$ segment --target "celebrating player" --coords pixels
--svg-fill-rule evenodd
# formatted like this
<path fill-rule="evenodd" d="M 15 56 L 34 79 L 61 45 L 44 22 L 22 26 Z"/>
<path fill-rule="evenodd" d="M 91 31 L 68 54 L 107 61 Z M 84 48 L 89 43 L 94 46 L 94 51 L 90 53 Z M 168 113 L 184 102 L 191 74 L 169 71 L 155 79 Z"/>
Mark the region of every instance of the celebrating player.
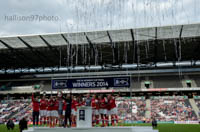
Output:
<path fill-rule="evenodd" d="M 99 111 L 101 118 L 102 123 L 102 127 L 106 126 L 105 125 L 104 122 L 105 124 L 107 113 L 107 107 L 106 109 L 107 103 L 108 103 L 107 98 L 106 98 L 102 95 L 100 95 L 99 98 L 99 109 L 100 107 Z"/>
<path fill-rule="evenodd" d="M 72 112 L 71 111 L 72 125 L 75 126 L 76 126 L 76 118 L 77 112 L 77 108 L 78 102 L 77 104 L 76 97 L 74 96 L 72 96 L 72 102 L 71 106 Z"/>
<path fill-rule="evenodd" d="M 42 99 L 40 101 L 40 123 L 41 125 L 46 123 L 47 109 L 47 101 L 45 97 L 45 95 L 43 95 Z"/>
<path fill-rule="evenodd" d="M 57 125 L 58 119 L 58 109 L 59 105 L 58 100 L 55 96 L 53 99 L 53 106 L 52 115 L 53 119 L 52 117 L 53 123 L 53 127 L 55 127 L 56 123 Z"/>
<path fill-rule="evenodd" d="M 108 97 L 109 109 L 110 110 L 109 113 L 111 116 L 111 122 L 113 126 L 118 124 L 117 108 L 116 106 L 115 97 L 110 95 L 109 93 Z"/>
<path fill-rule="evenodd" d="M 92 110 L 92 124 L 94 127 L 96 123 L 96 125 L 99 124 L 99 110 L 98 112 L 99 108 L 99 102 L 96 96 L 97 95 L 93 95 L 91 102 Z"/>
<path fill-rule="evenodd" d="M 40 104 L 38 98 L 39 97 L 34 98 L 34 94 L 32 94 L 32 100 L 33 112 L 32 117 L 33 115 L 33 126 L 38 125 L 39 119 L 39 114 Z"/>
<path fill-rule="evenodd" d="M 47 118 L 49 127 L 52 127 L 53 119 L 53 108 L 54 104 L 53 97 L 51 96 L 47 104 L 48 104 L 47 109 Z"/>

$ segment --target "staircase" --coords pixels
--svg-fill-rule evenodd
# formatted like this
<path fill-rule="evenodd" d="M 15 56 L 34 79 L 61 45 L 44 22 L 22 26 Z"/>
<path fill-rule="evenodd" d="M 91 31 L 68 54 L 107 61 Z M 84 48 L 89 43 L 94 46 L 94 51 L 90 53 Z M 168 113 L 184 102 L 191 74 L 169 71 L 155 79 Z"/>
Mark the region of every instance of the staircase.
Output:
<path fill-rule="evenodd" d="M 199 111 L 199 110 L 194 100 L 195 99 L 189 99 L 189 101 L 194 111 L 198 118 L 199 118 L 199 113 L 198 115 Z"/>
<path fill-rule="evenodd" d="M 146 109 L 147 109 L 145 113 L 145 118 L 151 118 L 151 113 L 150 108 L 151 110 L 151 104 L 150 99 L 146 99 Z"/>

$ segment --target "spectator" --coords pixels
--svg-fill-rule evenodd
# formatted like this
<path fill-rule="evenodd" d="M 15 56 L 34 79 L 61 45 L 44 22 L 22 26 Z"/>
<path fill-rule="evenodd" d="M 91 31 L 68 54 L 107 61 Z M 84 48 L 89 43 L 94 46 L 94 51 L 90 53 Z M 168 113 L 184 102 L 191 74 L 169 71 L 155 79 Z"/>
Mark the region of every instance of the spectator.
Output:
<path fill-rule="evenodd" d="M 188 121 L 193 121 L 197 120 L 197 117 L 195 113 L 190 104 L 188 99 L 182 96 L 178 96 L 174 97 L 162 96 L 164 97 L 153 97 L 151 100 L 151 117 L 156 117 L 158 120 L 163 121 L 185 121 L 190 120 Z"/>
<path fill-rule="evenodd" d="M 19 127 L 20 131 L 21 132 L 29 127 L 27 127 L 27 122 L 26 118 L 22 118 L 19 123 Z"/>
<path fill-rule="evenodd" d="M 157 128 L 157 122 L 155 118 L 153 118 L 152 123 L 153 128 Z"/>
<path fill-rule="evenodd" d="M 13 130 L 15 126 L 13 120 L 10 119 L 10 121 L 9 119 L 6 125 L 8 130 L 12 129 Z"/>

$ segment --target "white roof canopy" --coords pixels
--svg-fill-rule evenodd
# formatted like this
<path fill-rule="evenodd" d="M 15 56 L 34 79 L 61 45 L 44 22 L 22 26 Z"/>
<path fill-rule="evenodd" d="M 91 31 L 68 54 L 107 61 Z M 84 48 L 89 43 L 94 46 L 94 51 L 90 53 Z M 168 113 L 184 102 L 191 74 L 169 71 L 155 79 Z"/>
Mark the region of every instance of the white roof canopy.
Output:
<path fill-rule="evenodd" d="M 98 44 L 115 42 L 119 42 L 140 41 L 145 41 L 157 39 L 172 39 L 182 37 L 180 38 L 200 37 L 200 24 L 191 24 L 187 25 L 177 25 L 173 26 L 155 27 L 146 28 L 128 29 L 115 30 L 103 31 L 81 32 L 75 33 L 64 33 L 46 34 L 30 35 L 6 37 L 0 37 L 0 49 L 14 48 L 28 48 L 28 46 L 35 48 L 39 47 L 56 46 L 61 46 L 69 44 L 89 44 L 90 42 L 94 44 Z"/>

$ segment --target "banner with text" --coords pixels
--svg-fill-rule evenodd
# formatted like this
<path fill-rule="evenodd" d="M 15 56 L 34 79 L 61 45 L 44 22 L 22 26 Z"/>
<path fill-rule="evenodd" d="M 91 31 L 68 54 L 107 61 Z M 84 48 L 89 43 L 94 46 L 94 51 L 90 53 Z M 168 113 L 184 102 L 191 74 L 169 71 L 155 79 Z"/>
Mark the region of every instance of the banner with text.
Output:
<path fill-rule="evenodd" d="M 130 77 L 106 77 L 102 78 L 84 78 L 62 79 L 53 79 L 52 82 L 52 89 L 54 90 L 59 89 L 63 89 L 80 88 L 101 88 L 118 87 L 130 87 Z"/>

